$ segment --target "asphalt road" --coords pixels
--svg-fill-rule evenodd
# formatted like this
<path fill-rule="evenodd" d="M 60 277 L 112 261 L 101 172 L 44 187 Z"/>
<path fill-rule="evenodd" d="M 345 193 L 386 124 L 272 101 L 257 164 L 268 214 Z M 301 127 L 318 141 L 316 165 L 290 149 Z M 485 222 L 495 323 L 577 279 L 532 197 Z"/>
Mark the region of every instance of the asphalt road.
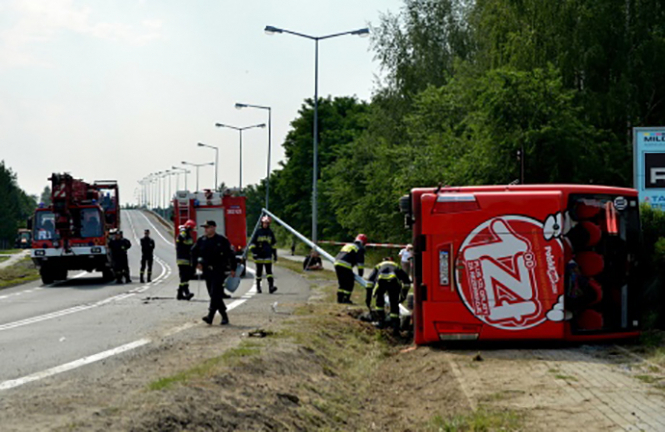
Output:
<path fill-rule="evenodd" d="M 153 217 L 136 210 L 125 210 L 122 215 L 123 232 L 133 245 L 129 252 L 132 284 L 104 283 L 99 273 L 74 272 L 68 281 L 47 285 L 35 282 L 0 291 L 0 393 L 4 392 L 28 391 L 33 382 L 46 378 L 65 379 L 67 374 L 85 372 L 88 365 L 102 358 L 121 356 L 153 341 L 159 335 L 205 324 L 199 320 L 207 311 L 208 297 L 204 282 L 191 281 L 189 289 L 197 295 L 191 302 L 175 301 L 178 279 L 174 245 L 168 233 Z M 235 315 L 269 314 L 275 301 L 294 300 L 308 296 L 308 286 L 299 281 L 297 276 L 283 270 L 276 270 L 279 290 L 275 295 L 256 294 L 252 276 L 249 272 L 232 299 L 226 301 L 232 324 Z M 150 228 L 156 244 L 152 283 L 139 284 L 140 248 L 138 242 L 145 228 Z"/>

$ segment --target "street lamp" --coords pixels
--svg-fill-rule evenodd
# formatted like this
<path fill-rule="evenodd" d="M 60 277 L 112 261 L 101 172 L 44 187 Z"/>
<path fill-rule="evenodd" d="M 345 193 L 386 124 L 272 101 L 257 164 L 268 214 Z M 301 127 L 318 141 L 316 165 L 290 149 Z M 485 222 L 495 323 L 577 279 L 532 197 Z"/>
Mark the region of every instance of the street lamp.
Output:
<path fill-rule="evenodd" d="M 313 161 L 312 214 L 312 242 L 317 243 L 317 189 L 318 167 L 318 49 L 319 41 L 336 37 L 347 35 L 356 35 L 361 37 L 365 37 L 369 36 L 369 28 L 364 28 L 356 30 L 338 33 L 317 37 L 287 30 L 271 26 L 266 26 L 264 30 L 266 34 L 271 35 L 285 33 L 301 37 L 315 41 L 315 81 L 314 104 L 313 139 Z"/>
<path fill-rule="evenodd" d="M 265 128 L 265 124 L 260 124 L 244 127 L 237 127 L 223 124 L 219 123 L 216 123 L 215 126 L 220 128 L 224 127 L 229 128 L 235 130 L 239 132 L 240 155 L 239 182 L 239 188 L 241 194 L 242 192 L 242 132 L 249 129 L 256 128 Z"/>
<path fill-rule="evenodd" d="M 268 111 L 268 151 L 267 166 L 266 187 L 266 191 L 265 206 L 266 210 L 269 210 L 269 184 L 271 168 L 271 107 L 256 105 L 237 103 L 235 105 L 236 109 L 249 108 L 254 108 L 266 110 Z"/>
<path fill-rule="evenodd" d="M 180 162 L 184 165 L 188 165 L 191 166 L 196 167 L 196 189 L 195 193 L 199 191 L 199 168 L 203 166 L 214 165 L 214 162 L 197 164 L 184 161 Z"/>
<path fill-rule="evenodd" d="M 191 171 L 188 170 L 184 168 L 173 166 L 172 165 L 172 170 L 176 171 L 176 176 L 177 174 L 176 181 L 176 189 L 179 189 L 179 176 L 182 172 L 185 176 L 185 190 L 187 190 L 187 176 Z"/>
<path fill-rule="evenodd" d="M 216 154 L 215 159 L 215 186 L 214 190 L 216 191 L 218 187 L 219 183 L 218 182 L 218 151 L 219 151 L 218 147 L 214 146 L 213 146 L 199 142 L 197 145 L 200 147 L 206 147 L 215 150 Z"/>

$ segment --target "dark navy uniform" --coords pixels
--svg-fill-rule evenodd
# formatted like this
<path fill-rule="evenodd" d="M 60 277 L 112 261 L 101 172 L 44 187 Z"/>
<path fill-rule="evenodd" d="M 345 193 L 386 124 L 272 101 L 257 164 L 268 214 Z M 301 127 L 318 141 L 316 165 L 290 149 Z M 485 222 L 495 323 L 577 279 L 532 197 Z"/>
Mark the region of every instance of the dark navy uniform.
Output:
<path fill-rule="evenodd" d="M 272 293 L 277 290 L 274 286 L 274 280 L 272 268 L 273 260 L 277 260 L 277 252 L 275 248 L 276 240 L 274 233 L 270 228 L 259 227 L 250 241 L 249 248 L 253 255 L 254 260 L 256 264 L 256 276 L 257 292 L 261 293 L 261 285 L 264 266 L 265 267 L 267 281 L 268 279 L 269 292 Z"/>
<path fill-rule="evenodd" d="M 179 283 L 177 295 L 177 300 L 189 300 L 194 296 L 189 290 L 189 281 L 194 278 L 195 270 L 191 259 L 192 255 L 192 249 L 194 242 L 191 234 L 191 230 L 185 229 L 180 231 L 180 232 L 176 239 L 176 261 L 179 272 Z"/>
<path fill-rule="evenodd" d="M 145 236 L 140 240 L 142 256 L 141 254 L 140 280 L 142 284 L 144 281 L 144 273 L 147 266 L 147 282 L 151 282 L 152 269 L 153 265 L 153 254 L 155 247 L 155 243 L 153 239 L 148 236 Z"/>
<path fill-rule="evenodd" d="M 218 310 L 222 316 L 223 321 L 229 322 L 226 312 L 226 307 L 223 300 L 224 288 L 224 283 L 230 271 L 235 270 L 237 266 L 236 256 L 228 239 L 224 236 L 216 234 L 211 237 L 202 236 L 197 240 L 192 250 L 192 259 L 194 263 L 202 265 L 203 277 L 204 277 L 210 298 L 209 312 L 208 319 L 210 323 Z"/>
<path fill-rule="evenodd" d="M 390 305 L 390 319 L 394 332 L 398 334 L 399 328 L 399 303 L 405 299 L 411 282 L 407 273 L 402 270 L 399 265 L 394 262 L 389 260 L 385 260 L 377 265 L 371 273 L 366 289 L 366 304 L 371 310 L 371 301 L 372 297 L 376 298 L 375 314 L 381 326 L 385 324 L 385 295 L 388 294 Z"/>
<path fill-rule="evenodd" d="M 363 277 L 364 267 L 364 263 L 365 249 L 361 241 L 354 241 L 356 242 L 346 244 L 341 250 L 336 257 L 335 264 L 335 269 L 339 286 L 337 296 L 338 303 L 351 303 L 350 298 L 354 288 L 355 280 L 353 273 L 353 267 L 357 267 L 359 276 Z"/>
<path fill-rule="evenodd" d="M 109 247 L 111 254 L 117 281 L 118 283 L 122 283 L 123 275 L 126 283 L 131 282 L 129 269 L 127 252 L 131 247 L 131 242 L 125 238 L 117 238 L 117 237 L 109 242 Z"/>

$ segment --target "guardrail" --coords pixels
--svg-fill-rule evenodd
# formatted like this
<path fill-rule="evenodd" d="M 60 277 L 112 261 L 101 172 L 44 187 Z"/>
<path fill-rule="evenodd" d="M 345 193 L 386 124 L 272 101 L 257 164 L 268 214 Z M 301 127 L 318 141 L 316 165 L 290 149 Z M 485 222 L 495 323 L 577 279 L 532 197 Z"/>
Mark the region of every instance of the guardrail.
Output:
<path fill-rule="evenodd" d="M 167 220 L 164 218 L 159 214 L 150 209 L 144 209 L 146 208 L 140 210 L 147 212 L 149 214 L 154 216 L 170 233 L 173 233 L 173 228 L 174 230 L 172 223 Z"/>

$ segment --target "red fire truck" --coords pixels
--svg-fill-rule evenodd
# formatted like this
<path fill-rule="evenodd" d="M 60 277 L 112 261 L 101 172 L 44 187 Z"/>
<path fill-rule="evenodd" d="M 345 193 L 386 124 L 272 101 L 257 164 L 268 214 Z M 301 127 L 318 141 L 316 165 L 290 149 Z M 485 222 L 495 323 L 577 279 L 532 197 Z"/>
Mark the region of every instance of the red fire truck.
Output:
<path fill-rule="evenodd" d="M 237 255 L 242 255 L 247 243 L 246 215 L 245 202 L 246 198 L 242 196 L 234 196 L 229 189 L 224 194 L 206 189 L 201 192 L 177 191 L 173 200 L 174 216 L 174 234 L 178 235 L 178 227 L 184 225 L 186 221 L 191 219 L 197 223 L 197 229 L 193 234 L 194 240 L 205 233 L 201 225 L 208 220 L 214 220 L 217 225 L 217 232 L 226 236 L 231 243 Z"/>
<path fill-rule="evenodd" d="M 101 271 L 105 279 L 112 279 L 113 275 L 108 247 L 108 231 L 112 228 L 119 228 L 120 222 L 119 189 L 116 181 L 102 181 L 90 184 L 64 173 L 52 175 L 49 179 L 51 183 L 51 206 L 39 205 L 32 220 L 33 237 L 31 258 L 39 269 L 42 283 L 49 284 L 57 280 L 65 280 L 69 270 Z"/>
<path fill-rule="evenodd" d="M 597 186 L 567 185 L 521 185 L 465 187 L 426 188 L 414 189 L 400 200 L 400 207 L 413 231 L 413 243 L 415 247 L 414 286 L 414 335 L 417 345 L 443 340 L 471 340 L 552 339 L 582 341 L 637 337 L 639 333 L 639 303 L 641 288 L 637 275 L 640 232 L 638 196 L 636 190 Z"/>

